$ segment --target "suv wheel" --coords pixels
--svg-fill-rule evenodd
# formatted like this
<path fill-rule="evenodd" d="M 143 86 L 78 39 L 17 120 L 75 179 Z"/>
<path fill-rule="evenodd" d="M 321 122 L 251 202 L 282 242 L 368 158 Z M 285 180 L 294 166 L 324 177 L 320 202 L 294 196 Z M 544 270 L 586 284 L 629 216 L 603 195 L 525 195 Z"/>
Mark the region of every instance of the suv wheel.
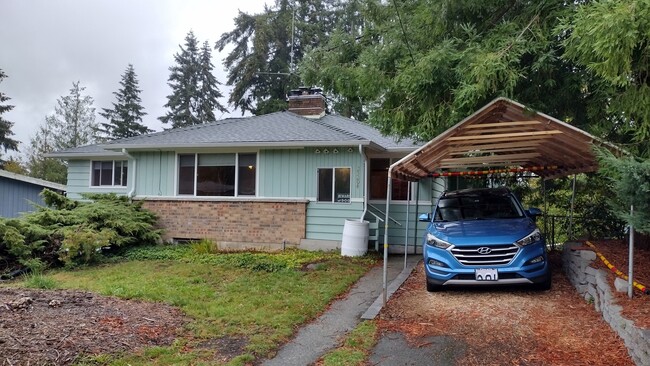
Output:
<path fill-rule="evenodd" d="M 437 292 L 441 290 L 443 286 L 439 285 L 430 283 L 428 280 L 424 280 L 426 281 L 426 288 L 428 292 Z"/>
<path fill-rule="evenodd" d="M 544 280 L 544 281 L 537 284 L 537 289 L 541 291 L 547 291 L 551 289 L 552 285 L 552 274 L 549 266 L 549 269 L 547 275 Z"/>

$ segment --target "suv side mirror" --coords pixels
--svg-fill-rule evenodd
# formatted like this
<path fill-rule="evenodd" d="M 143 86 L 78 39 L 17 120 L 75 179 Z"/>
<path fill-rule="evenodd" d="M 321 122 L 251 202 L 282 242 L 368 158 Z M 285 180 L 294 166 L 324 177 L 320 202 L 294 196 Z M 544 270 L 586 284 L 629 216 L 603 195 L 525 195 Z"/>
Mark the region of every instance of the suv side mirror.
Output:
<path fill-rule="evenodd" d="M 430 213 L 426 213 L 424 214 L 420 214 L 418 218 L 419 221 L 424 222 L 430 222 L 431 220 L 431 215 Z"/>
<path fill-rule="evenodd" d="M 543 214 L 541 210 L 538 208 L 534 207 L 530 207 L 526 212 L 528 215 L 534 218 Z"/>

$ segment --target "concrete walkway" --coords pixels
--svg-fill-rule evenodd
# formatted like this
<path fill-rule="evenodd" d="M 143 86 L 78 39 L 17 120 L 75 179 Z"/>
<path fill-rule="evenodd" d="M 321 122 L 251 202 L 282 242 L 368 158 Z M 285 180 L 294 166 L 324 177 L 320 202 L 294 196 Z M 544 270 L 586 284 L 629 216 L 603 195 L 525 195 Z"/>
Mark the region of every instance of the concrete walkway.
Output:
<path fill-rule="evenodd" d="M 314 321 L 301 328 L 293 339 L 279 350 L 275 358 L 266 361 L 261 365 L 268 366 L 306 366 L 312 364 L 328 351 L 336 347 L 344 335 L 354 328 L 362 319 L 373 319 L 382 307 L 383 265 L 372 269 L 353 286 L 346 297 L 334 302 L 327 311 Z M 389 297 L 408 277 L 421 258 L 421 255 L 410 255 L 407 259 L 407 265 L 404 270 L 404 255 L 399 255 L 389 256 L 387 263 L 388 295 Z"/>

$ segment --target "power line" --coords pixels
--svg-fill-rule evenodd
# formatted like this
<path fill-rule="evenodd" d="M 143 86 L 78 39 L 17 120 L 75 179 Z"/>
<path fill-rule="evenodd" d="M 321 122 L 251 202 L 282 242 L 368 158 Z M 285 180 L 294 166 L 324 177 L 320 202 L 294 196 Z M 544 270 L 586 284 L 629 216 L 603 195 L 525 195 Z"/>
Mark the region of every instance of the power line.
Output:
<path fill-rule="evenodd" d="M 395 8 L 396 12 L 400 25 L 403 37 L 410 55 L 413 65 L 414 67 L 415 65 L 415 61 L 410 45 L 401 17 L 399 10 L 396 4 L 395 0 L 391 0 Z"/>

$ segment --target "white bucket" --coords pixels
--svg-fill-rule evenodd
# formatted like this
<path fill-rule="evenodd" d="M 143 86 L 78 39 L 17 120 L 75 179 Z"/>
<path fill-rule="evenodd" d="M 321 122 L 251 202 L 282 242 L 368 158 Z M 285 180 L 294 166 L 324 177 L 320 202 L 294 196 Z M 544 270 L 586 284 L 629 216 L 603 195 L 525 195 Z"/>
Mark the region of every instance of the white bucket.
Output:
<path fill-rule="evenodd" d="M 360 220 L 352 220 L 346 219 L 343 232 L 341 247 L 341 255 L 346 256 L 362 256 L 366 254 L 368 250 L 369 222 Z"/>

